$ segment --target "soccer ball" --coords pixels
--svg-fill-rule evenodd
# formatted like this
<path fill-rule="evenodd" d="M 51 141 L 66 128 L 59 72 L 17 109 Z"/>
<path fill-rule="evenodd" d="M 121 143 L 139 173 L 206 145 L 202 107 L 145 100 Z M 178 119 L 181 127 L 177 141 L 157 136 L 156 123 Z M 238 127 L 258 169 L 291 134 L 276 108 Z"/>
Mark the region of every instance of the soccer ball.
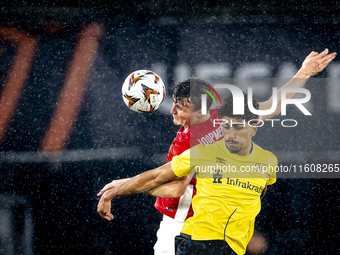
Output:
<path fill-rule="evenodd" d="M 147 70 L 139 70 L 133 72 L 127 76 L 122 86 L 122 96 L 125 103 L 131 110 L 141 113 L 145 113 L 154 111 L 160 107 L 164 100 L 165 96 L 165 87 L 163 82 L 161 78 L 155 73 L 151 71 Z"/>

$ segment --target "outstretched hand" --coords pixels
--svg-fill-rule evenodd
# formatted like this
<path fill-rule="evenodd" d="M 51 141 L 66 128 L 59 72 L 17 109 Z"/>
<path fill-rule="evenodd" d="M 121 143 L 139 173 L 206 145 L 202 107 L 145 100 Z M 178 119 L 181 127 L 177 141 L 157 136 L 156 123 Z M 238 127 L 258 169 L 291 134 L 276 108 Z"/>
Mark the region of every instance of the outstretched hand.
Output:
<path fill-rule="evenodd" d="M 126 178 L 124 179 L 115 180 L 105 185 L 101 191 L 97 194 L 97 196 L 102 196 L 101 199 L 99 201 L 97 207 L 97 211 L 100 216 L 105 219 L 109 221 L 110 221 L 114 218 L 112 214 L 111 213 L 111 200 L 107 199 L 104 194 L 104 196 L 103 197 L 102 195 L 107 191 L 125 182 L 131 178 Z"/>
<path fill-rule="evenodd" d="M 320 53 L 312 51 L 306 58 L 302 64 L 300 71 L 303 74 L 308 76 L 312 76 L 317 74 L 323 70 L 335 57 L 336 56 L 336 52 L 335 52 L 328 54 L 330 50 L 326 49 L 324 51 Z"/>
<path fill-rule="evenodd" d="M 106 200 L 102 197 L 99 202 L 97 206 L 97 211 L 100 216 L 105 219 L 109 221 L 110 221 L 114 218 L 112 214 L 111 213 L 111 200 Z"/>

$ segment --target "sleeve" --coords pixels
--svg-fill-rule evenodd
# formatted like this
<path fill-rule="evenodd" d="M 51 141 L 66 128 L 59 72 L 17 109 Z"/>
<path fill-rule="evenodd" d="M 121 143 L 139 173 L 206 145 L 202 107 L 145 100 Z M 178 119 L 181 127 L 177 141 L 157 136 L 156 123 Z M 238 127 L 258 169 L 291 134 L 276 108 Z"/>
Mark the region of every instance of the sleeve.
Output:
<path fill-rule="evenodd" d="M 275 171 L 278 165 L 278 161 L 276 157 L 273 154 L 273 160 L 271 165 L 270 163 L 271 170 L 271 174 L 267 182 L 267 185 L 271 185 L 275 183 L 276 181 L 276 171 Z"/>
<path fill-rule="evenodd" d="M 176 176 L 181 177 L 188 175 L 194 172 L 195 172 L 196 159 L 198 157 L 194 156 L 193 158 L 193 155 L 197 155 L 197 151 L 196 149 L 199 145 L 194 147 L 183 152 L 181 155 L 173 157 L 173 158 L 171 162 L 171 167 L 173 171 Z"/>

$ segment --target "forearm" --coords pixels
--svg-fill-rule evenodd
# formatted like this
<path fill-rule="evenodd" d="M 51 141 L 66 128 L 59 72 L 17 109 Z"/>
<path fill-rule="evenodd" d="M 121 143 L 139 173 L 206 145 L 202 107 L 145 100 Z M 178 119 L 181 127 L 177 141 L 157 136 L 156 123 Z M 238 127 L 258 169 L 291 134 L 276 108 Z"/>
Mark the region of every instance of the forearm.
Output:
<path fill-rule="evenodd" d="M 168 182 L 161 185 L 153 189 L 149 190 L 145 192 L 144 193 L 157 197 L 165 197 L 170 198 L 179 197 L 183 195 L 192 177 L 192 174 L 188 176 L 182 177 L 180 180 Z"/>
<path fill-rule="evenodd" d="M 278 92 L 278 96 L 279 104 L 281 101 L 281 94 L 282 88 L 300 88 L 304 87 L 305 84 L 312 75 L 311 73 L 306 72 L 304 68 L 300 68 L 300 69 L 292 79 L 282 87 L 281 87 Z M 296 93 L 290 92 L 292 93 L 287 93 L 286 96 L 287 99 L 291 99 L 295 97 L 298 94 Z"/>
<path fill-rule="evenodd" d="M 277 115 L 281 112 L 282 90 L 284 88 L 302 88 L 310 77 L 317 74 L 323 70 L 334 58 L 337 54 L 335 52 L 328 55 L 328 48 L 322 52 L 320 54 L 314 51 L 309 54 L 303 62 L 301 67 L 295 76 L 286 84 L 277 91 L 277 101 L 276 110 L 272 113 L 266 116 L 262 116 L 262 120 L 268 119 L 273 117 Z M 269 100 L 260 103 L 260 110 L 266 110 L 271 108 L 273 103 L 273 96 Z M 285 99 L 291 99 L 293 98 L 298 94 L 295 92 L 290 92 L 285 94 Z"/>
<path fill-rule="evenodd" d="M 277 106 L 276 115 L 280 113 L 281 109 L 282 93 L 282 89 L 285 88 L 303 88 L 309 78 L 311 76 L 305 73 L 304 73 L 302 69 L 300 69 L 296 75 L 288 82 L 280 88 L 277 92 Z M 297 92 L 288 92 L 290 93 L 286 93 L 285 96 L 286 99 L 290 99 L 294 98 L 297 94 Z"/>
<path fill-rule="evenodd" d="M 148 171 L 134 177 L 133 177 L 117 186 L 113 188 L 106 191 L 103 195 L 103 200 L 111 200 L 115 197 L 144 192 L 156 188 L 164 183 L 168 181 L 174 180 L 178 178 L 173 173 L 171 169 L 170 162 L 158 168 Z"/>
<path fill-rule="evenodd" d="M 145 193 L 149 195 L 151 195 L 157 197 L 165 197 L 169 198 L 171 197 L 175 197 L 171 191 L 172 190 L 170 186 L 169 188 L 169 185 L 173 185 L 173 182 L 168 182 L 170 183 L 165 183 L 161 185 L 160 186 L 149 190 L 144 192 Z"/>
<path fill-rule="evenodd" d="M 304 69 L 301 68 L 292 79 L 278 90 L 278 105 L 282 104 L 281 103 L 281 98 L 282 88 L 302 88 L 310 77 L 311 77 L 311 75 L 305 72 Z M 295 92 L 291 92 L 286 94 L 286 98 L 289 99 L 295 98 L 294 97 L 298 94 Z"/>
<path fill-rule="evenodd" d="M 268 115 L 266 115 L 262 116 L 262 120 L 270 119 L 271 118 L 278 115 L 281 111 L 282 91 L 283 88 L 302 88 L 305 84 L 309 78 L 308 75 L 304 74 L 304 73 L 299 71 L 292 79 L 280 88 L 277 92 L 277 102 L 275 111 Z M 264 102 L 260 102 L 259 105 L 259 109 L 262 110 L 267 110 L 271 108 L 273 103 L 273 97 L 270 98 L 270 99 Z M 285 94 L 285 99 L 290 99 L 294 98 L 297 94 L 297 92 L 290 92 Z"/>
<path fill-rule="evenodd" d="M 126 195 L 138 193 L 153 189 L 161 185 L 166 182 L 179 179 L 174 173 L 171 168 L 171 164 L 170 162 L 160 167 L 146 172 L 145 172 L 130 179 L 124 182 L 117 186 L 105 191 L 105 192 L 101 197 L 98 203 L 97 207 L 97 211 L 101 217 L 110 221 L 115 217 L 111 213 L 111 200 L 116 197 Z"/>
<path fill-rule="evenodd" d="M 324 51 L 319 54 L 315 52 L 314 51 L 309 54 L 303 62 L 301 67 L 295 76 L 286 84 L 278 91 L 278 100 L 282 101 L 281 100 L 281 94 L 282 88 L 302 88 L 305 84 L 309 78 L 319 73 L 320 72 L 335 58 L 336 54 L 335 52 L 330 54 L 328 54 L 328 49 L 325 49 Z M 286 98 L 291 99 L 295 97 L 297 93 L 288 93 L 287 95 L 286 93 Z"/>

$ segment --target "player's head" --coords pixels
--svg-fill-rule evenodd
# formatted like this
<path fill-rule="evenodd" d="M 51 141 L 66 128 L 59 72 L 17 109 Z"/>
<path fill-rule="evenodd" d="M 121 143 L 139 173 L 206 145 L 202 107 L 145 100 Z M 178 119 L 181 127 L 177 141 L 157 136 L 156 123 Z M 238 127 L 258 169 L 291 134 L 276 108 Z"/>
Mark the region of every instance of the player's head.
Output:
<path fill-rule="evenodd" d="M 230 152 L 241 155 L 247 155 L 251 149 L 252 143 L 252 137 L 256 135 L 257 128 L 256 124 L 259 116 L 251 112 L 248 106 L 247 99 L 248 95 L 244 92 L 244 115 L 235 115 L 233 112 L 233 101 L 234 99 L 232 95 L 227 98 L 224 102 L 222 107 L 219 110 L 219 114 L 225 122 L 223 125 L 224 140 L 227 147 Z M 253 105 L 255 109 L 259 109 L 259 105 L 256 99 L 253 96 Z"/>
<path fill-rule="evenodd" d="M 193 123 L 198 123 L 202 117 L 201 110 L 201 100 L 202 94 L 206 94 L 206 91 L 213 92 L 206 86 L 212 86 L 206 81 L 201 79 L 195 78 L 191 78 L 177 84 L 174 89 L 173 100 L 173 106 L 171 112 L 173 115 L 175 124 L 178 125 L 187 127 L 190 126 L 190 120 L 192 124 Z M 207 99 L 207 108 L 209 109 L 212 104 L 212 98 L 208 96 Z"/>

